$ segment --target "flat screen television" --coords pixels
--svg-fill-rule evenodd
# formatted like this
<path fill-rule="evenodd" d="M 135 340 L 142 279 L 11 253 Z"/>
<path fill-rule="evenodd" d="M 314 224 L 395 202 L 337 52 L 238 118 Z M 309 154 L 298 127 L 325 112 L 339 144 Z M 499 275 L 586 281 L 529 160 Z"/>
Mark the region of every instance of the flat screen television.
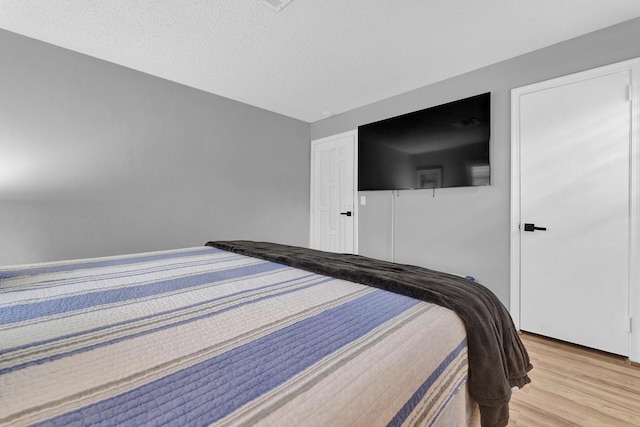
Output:
<path fill-rule="evenodd" d="M 397 190 L 490 185 L 489 145 L 490 141 L 490 92 L 368 124 L 358 127 L 358 191 L 381 190 Z"/>

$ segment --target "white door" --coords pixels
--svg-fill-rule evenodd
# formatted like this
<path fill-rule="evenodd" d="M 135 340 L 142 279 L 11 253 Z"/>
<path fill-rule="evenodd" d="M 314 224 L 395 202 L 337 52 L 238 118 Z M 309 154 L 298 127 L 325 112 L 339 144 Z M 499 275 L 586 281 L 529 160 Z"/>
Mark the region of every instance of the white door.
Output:
<path fill-rule="evenodd" d="M 524 330 L 622 355 L 629 355 L 629 244 L 631 105 L 629 98 L 630 72 L 621 71 L 520 95 L 520 328 Z"/>
<path fill-rule="evenodd" d="M 355 173 L 354 167 L 355 137 L 355 131 L 312 142 L 311 179 L 311 217 L 310 244 L 311 248 L 327 251 L 345 253 L 354 253 L 355 249 Z"/>

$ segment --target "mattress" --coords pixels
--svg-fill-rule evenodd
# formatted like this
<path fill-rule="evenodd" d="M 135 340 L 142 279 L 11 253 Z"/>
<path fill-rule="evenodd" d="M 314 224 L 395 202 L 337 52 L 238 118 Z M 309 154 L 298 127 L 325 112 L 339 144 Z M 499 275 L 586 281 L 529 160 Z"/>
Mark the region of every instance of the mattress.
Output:
<path fill-rule="evenodd" d="M 445 307 L 372 287 L 212 247 L 202 247 L 122 256 L 0 268 L 0 425 L 235 425 L 296 426 L 469 425 L 479 423 L 478 409 L 467 391 L 468 370 L 467 335 L 459 316 Z"/>

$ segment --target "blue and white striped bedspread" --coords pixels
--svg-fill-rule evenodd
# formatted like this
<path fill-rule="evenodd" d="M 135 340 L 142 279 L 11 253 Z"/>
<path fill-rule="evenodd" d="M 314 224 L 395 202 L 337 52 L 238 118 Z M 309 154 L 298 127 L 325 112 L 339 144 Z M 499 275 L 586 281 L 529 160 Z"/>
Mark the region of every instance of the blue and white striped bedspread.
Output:
<path fill-rule="evenodd" d="M 0 268 L 0 425 L 254 425 L 287 426 L 461 425 L 467 423 L 473 407 L 466 394 L 467 350 L 463 324 L 454 313 L 439 306 L 380 290 L 208 247 L 202 247 L 124 256 Z"/>

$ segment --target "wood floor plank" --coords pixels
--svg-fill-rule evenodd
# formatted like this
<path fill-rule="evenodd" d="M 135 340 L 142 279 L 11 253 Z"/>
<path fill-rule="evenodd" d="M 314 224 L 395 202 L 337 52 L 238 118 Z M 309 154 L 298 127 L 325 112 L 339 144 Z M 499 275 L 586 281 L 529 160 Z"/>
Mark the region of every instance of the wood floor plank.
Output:
<path fill-rule="evenodd" d="M 514 394 L 510 404 L 510 418 L 509 427 L 566 426 L 630 426 L 640 427 L 640 366 L 630 364 L 621 357 L 523 332 L 521 338 L 530 355 L 534 368 L 529 374 L 533 382 Z"/>

